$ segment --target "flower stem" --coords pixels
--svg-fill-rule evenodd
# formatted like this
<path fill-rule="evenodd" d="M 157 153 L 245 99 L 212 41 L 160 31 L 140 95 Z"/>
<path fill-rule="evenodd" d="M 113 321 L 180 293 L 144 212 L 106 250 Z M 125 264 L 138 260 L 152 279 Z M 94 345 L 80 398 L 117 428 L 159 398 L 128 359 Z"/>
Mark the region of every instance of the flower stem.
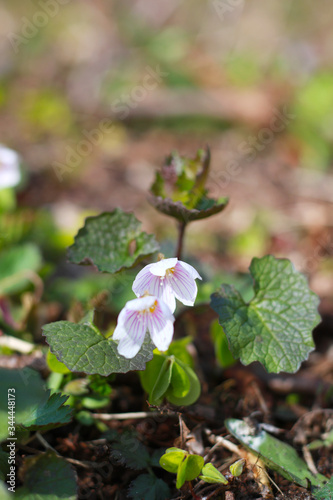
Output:
<path fill-rule="evenodd" d="M 178 239 L 176 256 L 180 261 L 181 257 L 183 248 L 183 243 L 185 232 L 186 226 L 186 222 L 184 221 L 182 222 L 180 222 L 178 226 Z"/>

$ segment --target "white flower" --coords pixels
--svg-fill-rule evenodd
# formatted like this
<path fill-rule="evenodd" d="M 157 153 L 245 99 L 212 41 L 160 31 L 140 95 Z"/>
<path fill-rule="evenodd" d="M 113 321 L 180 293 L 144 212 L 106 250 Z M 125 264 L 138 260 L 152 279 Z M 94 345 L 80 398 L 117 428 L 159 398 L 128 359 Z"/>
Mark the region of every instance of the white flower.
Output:
<path fill-rule="evenodd" d="M 148 331 L 155 346 L 161 351 L 167 350 L 171 342 L 174 330 L 173 325 L 175 319 L 168 306 L 156 296 L 146 295 L 128 302 L 119 314 L 116 328 L 113 334 L 113 340 L 119 340 L 118 349 L 119 354 L 127 358 L 133 358 L 139 351 L 144 340 L 146 332 Z"/>
<path fill-rule="evenodd" d="M 0 145 L 0 189 L 8 188 L 16 186 L 20 182 L 21 178 L 20 165 L 20 158 L 18 154 L 14 151 L 6 147 Z"/>
<path fill-rule="evenodd" d="M 185 305 L 193 306 L 197 295 L 197 287 L 195 279 L 202 279 L 196 270 L 190 265 L 175 258 L 163 259 L 156 263 L 148 265 L 138 273 L 132 288 L 134 292 L 137 296 L 141 296 L 146 291 L 155 296 L 160 298 L 168 305 L 172 312 L 174 312 L 176 305 L 175 297 Z"/>

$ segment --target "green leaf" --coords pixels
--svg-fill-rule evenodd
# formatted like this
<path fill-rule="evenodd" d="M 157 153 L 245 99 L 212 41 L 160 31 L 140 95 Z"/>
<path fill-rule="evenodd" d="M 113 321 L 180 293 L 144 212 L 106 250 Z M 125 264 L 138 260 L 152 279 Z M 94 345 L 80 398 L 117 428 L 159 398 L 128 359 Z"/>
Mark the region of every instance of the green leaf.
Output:
<path fill-rule="evenodd" d="M 125 431 L 118 437 L 117 441 L 113 442 L 111 446 L 111 458 L 113 463 L 117 465 L 125 465 L 131 469 L 140 470 L 147 468 L 150 464 L 150 456 L 145 446 L 138 440 L 133 432 L 129 431 Z"/>
<path fill-rule="evenodd" d="M 333 477 L 331 477 L 331 479 L 327 482 L 325 486 L 324 486 L 318 491 L 314 493 L 313 492 L 313 497 L 317 500 L 333 500 Z"/>
<path fill-rule="evenodd" d="M 155 379 L 156 381 L 150 394 L 150 402 L 153 403 L 159 401 L 163 396 L 167 390 L 170 384 L 173 370 L 174 361 L 174 357 L 166 357 L 164 362 L 160 369 L 159 374 L 155 373 Z"/>
<path fill-rule="evenodd" d="M 71 409 L 67 406 L 63 406 L 68 397 L 55 393 L 50 396 L 50 391 L 45 389 L 44 381 L 40 377 L 39 373 L 29 368 L 25 368 L 21 370 L 14 370 L 0 369 L 0 440 L 7 438 L 8 417 L 7 413 L 8 409 L 8 389 L 15 389 L 15 412 L 16 426 L 19 428 L 28 428 L 32 430 L 42 429 L 43 431 L 48 429 L 69 423 L 71 420 Z"/>
<path fill-rule="evenodd" d="M 159 246 L 155 240 L 154 235 L 149 235 L 140 230 L 141 223 L 137 220 L 133 214 L 124 212 L 118 208 L 111 212 L 107 212 L 95 217 L 87 217 L 84 227 L 79 230 L 74 243 L 68 250 L 69 259 L 72 263 L 81 264 L 93 264 L 99 271 L 111 273 L 115 273 L 127 268 L 133 267 L 143 260 L 159 250 Z"/>
<path fill-rule="evenodd" d="M 215 352 L 216 357 L 218 361 L 223 368 L 227 368 L 231 366 L 236 362 L 230 350 L 227 338 L 222 328 L 219 324 L 217 320 L 211 324 L 210 331 L 212 337 L 214 342 Z"/>
<path fill-rule="evenodd" d="M 220 291 L 212 295 L 211 306 L 218 313 L 220 322 L 228 338 L 233 356 L 241 359 L 242 363 L 246 365 L 254 361 L 260 361 L 269 372 L 295 372 L 313 349 L 314 345 L 311 332 L 320 320 L 317 310 L 319 299 L 309 288 L 305 277 L 295 270 L 291 262 L 286 259 L 277 259 L 270 255 L 262 258 L 254 258 L 249 269 L 254 280 L 254 296 L 249 303 L 245 302 L 239 292 L 229 285 L 222 285 Z"/>
<path fill-rule="evenodd" d="M 210 208 L 200 209 L 196 208 L 190 209 L 186 208 L 181 201 L 174 202 L 169 198 L 163 198 L 160 196 L 149 195 L 148 200 L 151 205 L 154 206 L 157 210 L 182 222 L 188 223 L 192 221 L 201 220 L 221 212 L 226 208 L 229 200 L 225 197 L 218 200 L 214 200 L 206 198 L 204 202 L 208 203 L 209 201 Z"/>
<path fill-rule="evenodd" d="M 71 500 L 75 500 L 77 496 L 76 474 L 68 462 L 61 458 L 51 451 L 29 458 L 25 458 L 23 466 L 23 478 L 24 486 L 18 489 L 14 499 L 23 500 L 58 500 L 62 499 Z"/>
<path fill-rule="evenodd" d="M 2 251 L 0 255 L 0 295 L 18 293 L 25 289 L 31 281 L 28 273 L 37 272 L 42 262 L 41 255 L 37 247 L 33 244 L 28 243 L 16 247 L 12 247 L 8 250 Z"/>
<path fill-rule="evenodd" d="M 166 500 L 170 498 L 171 494 L 170 490 L 168 486 L 162 479 L 158 479 L 156 476 L 149 474 L 142 474 L 135 479 L 131 484 L 128 491 L 128 496 L 134 500 L 142 499 L 143 500 Z"/>
<path fill-rule="evenodd" d="M 117 343 L 110 338 L 107 339 L 98 332 L 97 328 L 90 324 L 77 324 L 66 321 L 51 323 L 43 326 L 43 334 L 46 338 L 52 352 L 57 356 L 58 360 L 65 364 L 72 372 L 82 372 L 88 374 L 96 374 L 107 376 L 113 373 L 125 373 L 129 371 L 140 370 L 144 370 L 146 362 L 152 358 L 154 347 L 148 335 L 147 335 L 142 347 L 138 354 L 133 359 L 127 359 L 117 353 Z"/>
<path fill-rule="evenodd" d="M 156 378 L 162 367 L 165 361 L 166 357 L 167 356 L 159 354 L 154 352 L 153 359 L 147 362 L 145 370 L 139 373 L 141 383 L 144 390 L 149 394 L 151 393 L 155 384 Z"/>
<path fill-rule="evenodd" d="M 229 469 L 231 473 L 234 477 L 239 477 L 243 472 L 244 467 L 246 460 L 244 458 L 237 460 L 237 461 L 230 465 Z"/>
<path fill-rule="evenodd" d="M 177 477 L 176 487 L 181 488 L 186 481 L 190 481 L 196 478 L 200 473 L 202 469 L 204 464 L 204 458 L 198 455 L 188 455 L 183 462 L 181 462 L 178 468 Z"/>
<path fill-rule="evenodd" d="M 179 466 L 181 463 L 185 458 L 187 454 L 185 451 L 177 448 L 172 447 L 172 448 L 167 449 L 165 454 L 161 457 L 159 462 L 161 467 L 167 471 L 173 473 L 177 473 Z"/>
<path fill-rule="evenodd" d="M 212 463 L 206 463 L 202 469 L 201 474 L 199 477 L 202 481 L 203 480 L 208 483 L 213 483 L 228 484 L 228 482 L 226 478 L 214 467 Z"/>
<path fill-rule="evenodd" d="M 194 368 L 194 364 L 192 356 L 191 356 L 186 347 L 191 342 L 192 338 L 189 336 L 181 338 L 182 339 L 173 340 L 168 349 L 167 352 L 168 355 L 173 355 L 178 359 L 179 359 L 184 363 L 189 366 L 193 369 Z"/>
<path fill-rule="evenodd" d="M 186 371 L 182 368 L 176 359 L 172 367 L 172 374 L 170 384 L 170 389 L 175 397 L 179 398 L 183 398 L 189 393 L 191 386 L 190 380 L 188 375 Z"/>
<path fill-rule="evenodd" d="M 294 482 L 306 488 L 309 480 L 312 486 L 322 486 L 327 482 L 327 478 L 320 474 L 315 475 L 309 471 L 304 461 L 298 455 L 295 449 L 289 445 L 275 438 L 263 430 L 259 430 L 254 433 L 253 428 L 243 421 L 235 419 L 229 419 L 225 421 L 226 428 L 248 449 L 262 460 L 267 467 L 277 472 L 290 481 Z"/>
<path fill-rule="evenodd" d="M 190 387 L 188 393 L 183 397 L 177 397 L 173 391 L 173 387 L 169 387 L 166 393 L 166 397 L 172 404 L 180 406 L 187 406 L 193 404 L 199 398 L 201 391 L 201 386 L 198 378 L 193 370 L 188 366 L 183 363 L 177 358 L 177 363 L 185 372 L 188 378 L 190 383 Z"/>
<path fill-rule="evenodd" d="M 98 409 L 106 407 L 110 402 L 110 398 L 101 396 L 102 395 L 95 394 L 97 395 L 83 397 L 80 401 L 83 407 L 93 410 L 94 409 Z"/>

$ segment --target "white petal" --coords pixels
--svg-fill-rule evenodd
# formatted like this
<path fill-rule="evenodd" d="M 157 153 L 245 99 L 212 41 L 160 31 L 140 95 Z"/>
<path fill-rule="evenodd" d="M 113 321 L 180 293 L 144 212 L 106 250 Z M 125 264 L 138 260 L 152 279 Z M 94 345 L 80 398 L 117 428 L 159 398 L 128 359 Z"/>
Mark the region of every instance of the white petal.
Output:
<path fill-rule="evenodd" d="M 161 287 L 160 285 L 160 292 L 157 296 L 167 305 L 171 313 L 173 313 L 174 312 L 176 308 L 176 304 L 175 295 L 172 288 L 171 287 L 166 280 L 163 280 L 163 283 Z"/>
<path fill-rule="evenodd" d="M 141 347 L 142 343 L 140 344 L 139 344 L 134 341 L 130 337 L 126 336 L 127 337 L 122 338 L 119 343 L 117 349 L 118 349 L 118 353 L 128 359 L 130 359 L 134 357 L 139 351 Z"/>
<path fill-rule="evenodd" d="M 174 329 L 173 324 L 173 320 L 166 318 L 163 314 L 161 309 L 157 309 L 154 313 L 149 316 L 148 323 L 148 329 L 153 342 L 157 348 L 161 351 L 166 351 L 168 348 L 172 340 Z"/>
<path fill-rule="evenodd" d="M 112 338 L 114 340 L 119 340 L 124 337 L 126 337 L 127 333 L 123 326 L 121 324 L 117 324 L 117 325 L 113 333 Z"/>
<path fill-rule="evenodd" d="M 147 289 L 149 292 L 149 287 L 151 282 L 154 278 L 150 271 L 150 266 L 151 268 L 152 264 L 149 264 L 139 272 L 135 279 L 133 283 L 132 289 L 134 293 L 138 296 L 142 296 Z"/>
<path fill-rule="evenodd" d="M 13 150 L 4 146 L 0 145 L 0 162 L 3 163 L 8 164 L 12 164 L 19 163 L 19 155 Z"/>
<path fill-rule="evenodd" d="M 132 289 L 137 296 L 141 296 L 146 290 L 152 295 L 161 299 L 168 304 L 172 312 L 176 309 L 176 303 L 173 291 L 167 283 L 164 278 L 151 274 L 150 269 L 146 269 L 149 268 L 155 264 L 150 265 L 145 267 L 137 276 L 133 284 Z M 167 259 L 170 260 L 175 260 L 173 259 Z"/>
<path fill-rule="evenodd" d="M 147 313 L 141 314 L 135 310 L 127 311 L 126 318 L 122 325 L 118 325 L 114 331 L 113 338 L 120 341 L 118 345 L 118 353 L 127 358 L 131 358 L 135 356 L 140 349 L 145 337 L 147 329 Z"/>
<path fill-rule="evenodd" d="M 177 265 L 174 273 L 166 278 L 167 282 L 169 283 L 172 288 L 177 299 L 181 301 L 185 305 L 193 306 L 196 298 L 197 292 L 197 286 L 195 281 L 193 277 L 181 266 Z"/>
<path fill-rule="evenodd" d="M 182 261 L 178 261 L 178 264 L 184 268 L 187 272 L 189 272 L 194 279 L 198 279 L 202 280 L 202 278 L 199 274 L 194 267 Z"/>
<path fill-rule="evenodd" d="M 162 313 L 166 319 L 169 319 L 173 321 L 174 323 L 175 319 L 175 316 L 174 318 L 173 312 L 167 303 L 162 300 L 159 300 L 158 303 L 160 310 L 161 308 Z"/>
<path fill-rule="evenodd" d="M 8 148 L 0 146 L 0 189 L 4 188 L 13 187 L 19 183 L 21 179 L 21 174 L 19 165 L 20 159 L 19 155 L 14 151 Z"/>
<path fill-rule="evenodd" d="M 150 271 L 153 275 L 158 276 L 164 277 L 166 275 L 166 271 L 176 266 L 178 259 L 176 258 L 170 258 L 166 259 L 163 259 L 158 262 L 151 265 L 150 270 Z"/>
<path fill-rule="evenodd" d="M 141 297 L 127 302 L 124 309 L 128 311 L 142 311 L 150 308 L 154 303 L 156 299 L 156 297 L 149 295 L 147 296 Z"/>

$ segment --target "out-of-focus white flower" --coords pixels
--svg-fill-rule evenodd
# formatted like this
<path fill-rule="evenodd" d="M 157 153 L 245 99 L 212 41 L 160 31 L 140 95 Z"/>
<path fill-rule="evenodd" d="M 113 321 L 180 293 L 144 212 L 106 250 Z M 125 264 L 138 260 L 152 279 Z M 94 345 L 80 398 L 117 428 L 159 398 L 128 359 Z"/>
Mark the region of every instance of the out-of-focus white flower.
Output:
<path fill-rule="evenodd" d="M 119 340 L 118 349 L 119 354 L 127 358 L 133 358 L 139 351 L 144 340 L 146 332 L 148 331 L 155 346 L 161 351 L 167 350 L 172 340 L 174 329 L 173 325 L 175 318 L 167 305 L 162 302 L 158 297 L 150 295 L 146 295 L 128 302 L 119 314 L 116 328 L 113 334 L 113 340 Z"/>
<path fill-rule="evenodd" d="M 197 295 L 197 287 L 195 279 L 202 279 L 196 270 L 190 265 L 175 258 L 163 259 L 156 263 L 148 265 L 138 273 L 132 288 L 134 292 L 137 296 L 141 296 L 146 291 L 155 296 L 160 298 L 168 305 L 172 312 L 174 312 L 176 305 L 175 297 L 185 305 L 193 306 Z"/>
<path fill-rule="evenodd" d="M 21 178 L 20 165 L 20 158 L 18 154 L 14 151 L 4 146 L 0 145 L 0 189 L 8 188 L 16 186 L 20 182 Z"/>

